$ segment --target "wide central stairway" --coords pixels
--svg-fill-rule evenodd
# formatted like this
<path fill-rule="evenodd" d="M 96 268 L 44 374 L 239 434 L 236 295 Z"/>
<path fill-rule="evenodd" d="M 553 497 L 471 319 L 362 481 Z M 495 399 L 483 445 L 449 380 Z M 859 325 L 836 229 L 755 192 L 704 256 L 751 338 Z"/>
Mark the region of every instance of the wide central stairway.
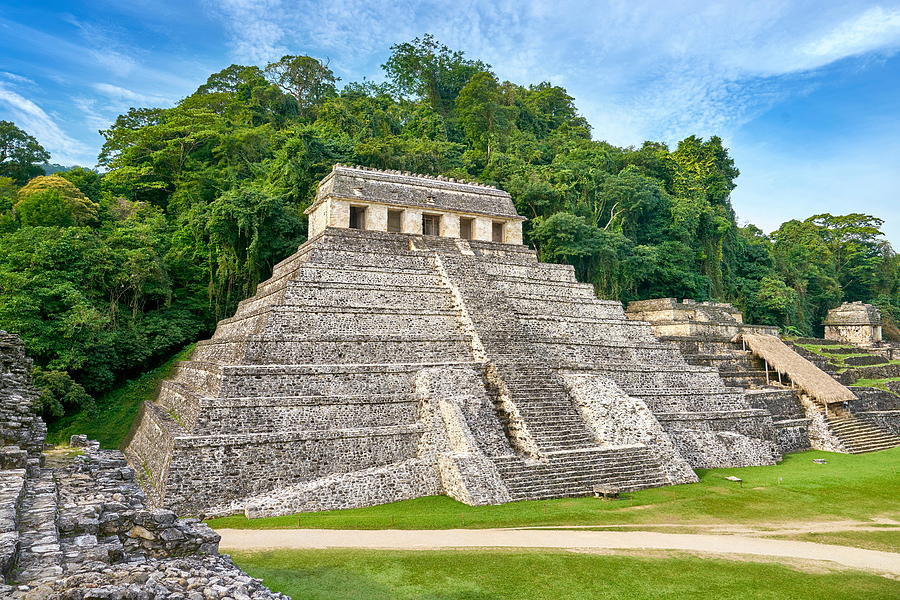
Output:
<path fill-rule="evenodd" d="M 588 428 L 582 415 L 578 412 L 563 383 L 550 367 L 546 357 L 534 343 L 507 298 L 511 286 L 528 287 L 529 281 L 520 277 L 498 275 L 497 268 L 511 268 L 503 260 L 512 260 L 513 269 L 534 256 L 529 252 L 515 253 L 505 252 L 502 260 L 485 260 L 475 254 L 469 242 L 423 238 L 414 245 L 437 252 L 435 259 L 448 284 L 456 288 L 488 361 L 516 413 L 516 418 L 506 413 L 503 402 L 495 402 L 509 438 L 520 452 L 493 458 L 513 499 L 537 499 L 591 494 L 596 484 L 623 492 L 671 483 L 662 470 L 658 459 L 643 445 L 604 446 Z M 551 286 L 550 291 L 560 293 L 560 298 L 590 286 L 575 284 Z M 484 267 L 486 261 L 495 266 L 494 273 Z M 522 441 L 527 436 L 531 443 Z"/>
<path fill-rule="evenodd" d="M 258 286 L 256 295 L 240 303 L 236 315 L 220 322 L 212 339 L 198 344 L 191 360 L 178 364 L 175 377 L 164 383 L 158 401 L 147 404 L 125 454 L 141 475 L 151 501 L 187 513 L 207 511 L 210 497 L 237 507 L 246 498 L 265 499 L 274 511 L 322 510 L 447 492 L 448 486 L 489 480 L 492 468 L 511 499 L 590 495 L 596 486 L 623 491 L 696 480 L 690 468 L 771 463 L 778 459 L 769 412 L 751 407 L 738 392 L 726 386 L 714 368 L 688 365 L 674 345 L 657 341 L 646 323 L 626 320 L 621 303 L 597 300 L 591 286 L 577 283 L 571 266 L 539 263 L 534 252 L 525 246 L 329 227 L 276 267 L 271 278 Z M 614 398 L 635 406 L 641 418 L 613 414 L 600 425 L 618 430 L 605 434 L 572 392 L 572 381 L 602 381 Z M 473 373 L 475 388 L 460 382 L 459 373 Z"/>

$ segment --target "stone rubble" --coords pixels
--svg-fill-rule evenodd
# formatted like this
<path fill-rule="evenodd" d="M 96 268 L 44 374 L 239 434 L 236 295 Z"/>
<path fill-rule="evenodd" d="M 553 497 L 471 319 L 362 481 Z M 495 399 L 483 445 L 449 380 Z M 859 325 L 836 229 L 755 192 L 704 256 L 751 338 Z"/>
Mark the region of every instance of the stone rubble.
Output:
<path fill-rule="evenodd" d="M 0 433 L 4 459 L 0 479 L 0 597 L 34 600 L 57 599 L 90 599 L 175 598 L 197 600 L 224 599 L 281 599 L 287 597 L 273 592 L 235 566 L 229 557 L 218 555 L 219 535 L 197 519 L 179 519 L 172 510 L 145 507 L 145 496 L 121 451 L 101 450 L 97 442 L 73 435 L 70 449 L 42 453 L 46 429 L 31 407 L 36 394 L 30 383 L 30 363 L 18 338 L 0 331 Z"/>

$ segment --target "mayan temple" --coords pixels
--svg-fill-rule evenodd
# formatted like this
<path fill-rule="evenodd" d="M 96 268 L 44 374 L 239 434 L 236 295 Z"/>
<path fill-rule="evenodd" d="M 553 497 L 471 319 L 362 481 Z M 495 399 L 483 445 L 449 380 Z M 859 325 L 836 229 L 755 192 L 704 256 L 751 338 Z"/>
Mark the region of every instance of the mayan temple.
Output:
<path fill-rule="evenodd" d="M 571 266 L 538 262 L 534 251 L 522 244 L 522 221 L 506 192 L 480 184 L 337 165 L 321 182 L 309 215 L 309 239 L 224 321 L 163 386 L 156 401 L 146 405 L 125 452 L 153 503 L 184 513 L 268 515 L 368 505 L 443 493 L 471 505 L 592 494 L 597 487 L 624 491 L 696 481 L 692 467 L 772 464 L 780 458 L 770 412 L 750 406 L 742 391 L 726 386 L 715 367 L 688 365 L 675 344 L 658 341 L 647 322 L 627 319 L 620 302 L 596 299 L 592 286 L 577 282 Z"/>

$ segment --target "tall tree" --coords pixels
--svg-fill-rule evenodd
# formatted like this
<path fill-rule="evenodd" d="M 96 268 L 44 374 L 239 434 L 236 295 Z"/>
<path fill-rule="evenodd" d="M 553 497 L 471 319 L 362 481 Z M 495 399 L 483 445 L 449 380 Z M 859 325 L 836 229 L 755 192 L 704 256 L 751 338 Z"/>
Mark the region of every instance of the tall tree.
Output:
<path fill-rule="evenodd" d="M 279 61 L 270 63 L 266 66 L 265 73 L 281 90 L 293 97 L 299 106 L 300 114 L 307 118 L 314 118 L 315 110 L 326 98 L 336 95 L 335 83 L 339 80 L 327 66 L 316 59 L 308 56 L 301 56 L 285 55 Z"/>
<path fill-rule="evenodd" d="M 28 226 L 66 226 L 95 224 L 98 214 L 98 205 L 93 202 L 72 183 L 60 176 L 53 175 L 49 176 L 40 176 L 33 179 L 18 192 L 18 200 L 14 206 L 15 214 L 22 224 Z"/>
<path fill-rule="evenodd" d="M 466 85 L 461 89 L 455 101 L 457 116 L 468 138 L 487 154 L 486 162 L 490 164 L 492 150 L 498 144 L 503 142 L 509 134 L 514 123 L 515 107 L 504 105 L 499 84 L 493 74 L 483 71 L 473 75 Z"/>
<path fill-rule="evenodd" d="M 10 177 L 20 185 L 24 185 L 29 179 L 43 174 L 43 169 L 40 165 L 50 160 L 50 155 L 35 138 L 19 128 L 13 123 L 9 121 L 0 121 L 0 177 Z"/>
<path fill-rule="evenodd" d="M 401 94 L 419 97 L 426 100 L 433 109 L 445 117 L 451 115 L 457 95 L 475 73 L 490 70 L 490 66 L 478 60 L 467 60 L 462 51 L 455 51 L 436 41 L 432 35 L 428 34 L 408 42 L 391 46 L 392 54 L 382 67 Z"/>

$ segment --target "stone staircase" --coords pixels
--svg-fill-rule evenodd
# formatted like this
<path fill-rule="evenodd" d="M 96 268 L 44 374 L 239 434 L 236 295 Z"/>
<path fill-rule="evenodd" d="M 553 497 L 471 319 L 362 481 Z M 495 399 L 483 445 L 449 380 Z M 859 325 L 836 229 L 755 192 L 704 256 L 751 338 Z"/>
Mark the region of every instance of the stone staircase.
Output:
<path fill-rule="evenodd" d="M 513 500 L 538 499 L 585 496 L 593 493 L 595 484 L 624 492 L 666 485 L 668 481 L 659 464 L 645 446 L 630 446 L 618 448 L 597 448 L 571 452 L 559 452 L 548 454 L 544 461 L 527 461 L 519 457 L 498 457 L 494 459 Z"/>
<path fill-rule="evenodd" d="M 530 344 L 526 333 L 516 320 L 513 312 L 500 292 L 478 283 L 483 275 L 476 261 L 462 256 L 442 256 L 443 267 L 458 288 L 488 360 L 495 365 L 512 401 L 523 420 L 527 431 L 541 453 L 591 448 L 597 445 L 571 401 L 563 384 L 539 358 Z"/>
<path fill-rule="evenodd" d="M 519 321 L 504 294 L 496 287 L 482 285 L 488 275 L 481 270 L 476 259 L 456 253 L 444 240 L 434 242 L 426 240 L 432 250 L 451 250 L 440 256 L 442 268 L 458 289 L 489 362 L 493 364 L 538 455 L 529 457 L 517 455 L 494 457 L 494 461 L 513 499 L 518 500 L 592 495 L 595 485 L 602 485 L 623 491 L 630 491 L 668 484 L 668 480 L 660 465 L 645 446 L 604 448 L 587 428 L 564 385 L 532 343 L 532 338 Z M 505 421 L 504 409 L 498 405 L 498 415 Z M 510 435 L 511 444 L 516 445 L 515 437 Z"/>
<path fill-rule="evenodd" d="M 767 378 L 764 362 L 743 347 L 741 343 L 730 339 L 671 337 L 663 338 L 678 345 L 689 364 L 716 368 L 722 380 L 730 387 L 744 390 L 744 396 L 753 408 L 768 410 L 771 414 L 779 447 L 782 453 L 808 449 L 810 445 L 808 432 L 809 420 L 804 411 L 798 392 L 786 386 L 788 381 L 780 381 L 777 372 L 770 371 Z"/>
<path fill-rule="evenodd" d="M 880 451 L 900 446 L 900 436 L 895 435 L 863 419 L 858 418 L 849 413 L 827 413 L 825 419 L 829 430 L 851 454 L 856 454 Z"/>
<path fill-rule="evenodd" d="M 57 525 L 58 499 L 58 491 L 52 469 L 43 468 L 37 478 L 32 478 L 26 481 L 25 496 L 20 514 L 19 529 L 20 548 L 14 579 L 18 581 L 30 581 L 50 577 L 59 577 L 63 572 L 63 557 Z"/>
<path fill-rule="evenodd" d="M 682 351 L 688 364 L 714 367 L 719 371 L 719 375 L 727 386 L 747 389 L 766 388 L 778 382 L 778 375 L 774 371 L 770 372 L 768 381 L 763 361 L 755 357 L 739 343 L 724 339 L 695 340 L 672 337 L 667 337 L 662 340 L 676 343 Z"/>

